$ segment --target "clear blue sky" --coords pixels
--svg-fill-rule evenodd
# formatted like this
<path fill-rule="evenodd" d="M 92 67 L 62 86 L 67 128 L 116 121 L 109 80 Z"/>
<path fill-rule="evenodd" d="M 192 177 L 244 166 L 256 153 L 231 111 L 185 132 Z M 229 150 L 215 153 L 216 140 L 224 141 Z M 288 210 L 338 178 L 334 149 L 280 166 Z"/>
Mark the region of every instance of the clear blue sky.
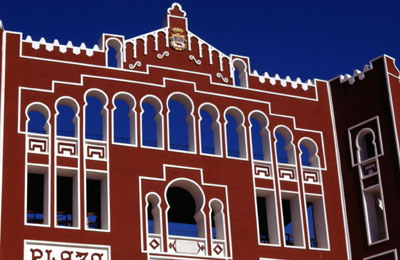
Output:
<path fill-rule="evenodd" d="M 311 78 L 330 79 L 340 74 L 352 73 L 354 69 L 360 69 L 372 59 L 383 54 L 387 54 L 400 60 L 400 0 L 348 1 L 341 0 L 331 1 L 295 1 L 231 0 L 227 1 L 207 0 L 198 1 L 183 0 L 179 2 L 187 13 L 190 30 L 214 46 L 227 54 L 237 54 L 251 57 L 251 69 L 257 69 L 259 73 L 268 72 L 271 76 L 278 72 L 282 78 L 288 75 L 293 78 L 300 77 L 304 80 Z M 0 18 L 7 30 L 24 32 L 24 37 L 29 34 L 35 41 L 43 37 L 52 42 L 56 38 L 63 44 L 70 40 L 76 45 L 85 42 L 89 47 L 95 44 L 103 32 L 126 35 L 128 38 L 160 28 L 165 11 L 174 1 L 149 0 L 83 1 L 72 0 L 68 1 L 13 1 L 7 0 L 0 3 Z"/>

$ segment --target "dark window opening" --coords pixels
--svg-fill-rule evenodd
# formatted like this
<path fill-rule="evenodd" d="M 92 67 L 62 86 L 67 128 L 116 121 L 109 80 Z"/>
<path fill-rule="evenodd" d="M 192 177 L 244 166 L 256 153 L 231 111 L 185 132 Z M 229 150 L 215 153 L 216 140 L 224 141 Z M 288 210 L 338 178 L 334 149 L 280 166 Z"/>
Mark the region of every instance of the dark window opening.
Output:
<path fill-rule="evenodd" d="M 215 153 L 214 132 L 212 128 L 213 120 L 210 114 L 204 110 L 200 110 L 201 119 L 201 123 L 200 121 L 201 129 L 201 149 L 202 153 L 212 154 L 216 154 Z"/>
<path fill-rule="evenodd" d="M 285 235 L 286 245 L 294 245 L 293 227 L 292 218 L 291 214 L 290 201 L 288 200 L 283 199 L 282 202 L 283 211 L 284 223 Z"/>
<path fill-rule="evenodd" d="M 261 133 L 261 128 L 260 124 L 258 120 L 254 118 L 250 118 L 251 126 L 252 147 L 253 155 L 253 159 L 258 160 L 264 160 L 263 143 Z"/>
<path fill-rule="evenodd" d="M 85 119 L 86 129 L 86 139 L 99 140 L 103 140 L 103 114 L 102 116 L 103 105 L 100 101 L 100 100 L 95 97 L 91 96 L 87 97 L 87 102 Z"/>
<path fill-rule="evenodd" d="M 261 197 L 257 196 L 257 212 L 258 216 L 259 234 L 259 238 L 261 243 L 269 243 L 268 222 L 267 216 L 266 201 L 265 197 Z"/>
<path fill-rule="evenodd" d="M 156 116 L 157 116 L 155 108 L 150 104 L 143 101 L 142 106 L 144 111 L 142 115 L 142 143 L 144 146 L 157 147 L 158 147 L 157 138 L 157 127 Z"/>
<path fill-rule="evenodd" d="M 44 175 L 38 174 L 28 173 L 28 186 L 27 191 L 28 189 L 27 200 L 27 223 L 44 224 Z"/>
<path fill-rule="evenodd" d="M 195 201 L 191 194 L 187 191 L 179 187 L 170 187 L 167 192 L 167 199 L 170 206 L 168 213 L 168 231 L 169 235 L 185 236 L 192 237 L 198 237 L 197 223 L 194 218 L 196 208 Z"/>
<path fill-rule="evenodd" d="M 365 136 L 366 150 L 367 154 L 367 158 L 371 158 L 375 156 L 375 148 L 373 142 L 373 135 L 370 133 L 366 134 Z"/>
<path fill-rule="evenodd" d="M 62 226 L 73 226 L 73 209 L 73 178 L 69 177 L 57 176 L 57 225 Z"/>
<path fill-rule="evenodd" d="M 287 152 L 285 148 L 286 146 L 286 142 L 283 136 L 280 134 L 276 132 L 275 135 L 277 141 L 276 144 L 277 155 L 278 159 L 278 163 L 283 163 L 287 164 L 288 162 L 288 157 Z"/>
<path fill-rule="evenodd" d="M 186 120 L 187 114 L 186 109 L 183 104 L 175 100 L 171 100 L 167 103 L 170 110 L 169 117 L 169 132 L 170 148 L 176 150 L 180 150 L 189 151 L 189 128 Z"/>
<path fill-rule="evenodd" d="M 227 139 L 228 152 L 228 156 L 232 157 L 236 157 L 239 158 L 240 156 L 239 140 L 239 136 L 237 130 L 238 126 L 236 120 L 232 115 L 226 114 L 227 125 L 226 126 L 227 135 L 226 139 Z"/>
<path fill-rule="evenodd" d="M 152 209 L 153 208 L 151 203 L 149 203 L 147 207 L 147 215 L 148 229 L 148 233 L 154 233 L 154 222 L 153 218 Z"/>
<path fill-rule="evenodd" d="M 57 135 L 60 136 L 75 137 L 75 126 L 73 121 L 75 117 L 75 113 L 74 112 L 69 106 L 65 105 L 59 105 L 58 104 L 57 109 L 59 113 L 57 117 Z"/>
<path fill-rule="evenodd" d="M 211 213 L 212 230 L 212 238 L 215 239 L 217 238 L 216 230 L 216 226 L 214 216 L 215 216 L 214 211 L 213 209 Z"/>
<path fill-rule="evenodd" d="M 310 245 L 313 249 L 314 248 L 318 247 L 317 244 L 316 232 L 315 227 L 314 208 L 313 203 L 309 202 L 307 202 L 307 208 L 308 224 L 308 228 L 310 240 Z"/>
<path fill-rule="evenodd" d="M 96 229 L 100 229 L 101 227 L 101 181 L 99 180 L 92 180 L 88 179 L 86 180 L 87 184 L 87 189 L 86 193 L 87 199 L 87 226 L 90 228 Z"/>
<path fill-rule="evenodd" d="M 33 133 L 45 134 L 47 133 L 45 129 L 46 120 L 45 116 L 41 113 L 37 111 L 29 111 L 28 114 L 29 119 L 28 126 L 28 132 Z"/>
<path fill-rule="evenodd" d="M 131 125 L 130 120 L 131 120 L 129 116 L 130 110 L 129 104 L 123 100 L 119 99 L 116 99 L 115 102 L 116 107 L 117 107 L 114 111 L 114 142 L 121 143 L 131 143 L 131 137 L 130 139 L 131 133 L 130 135 L 131 131 L 130 127 Z"/>

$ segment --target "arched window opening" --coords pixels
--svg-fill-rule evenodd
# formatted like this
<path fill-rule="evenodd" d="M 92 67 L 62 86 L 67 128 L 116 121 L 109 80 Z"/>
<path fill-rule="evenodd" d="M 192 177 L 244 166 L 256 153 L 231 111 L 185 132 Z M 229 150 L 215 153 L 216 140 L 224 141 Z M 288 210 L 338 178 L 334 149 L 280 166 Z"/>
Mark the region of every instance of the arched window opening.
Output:
<path fill-rule="evenodd" d="M 35 103 L 30 104 L 26 109 L 26 115 L 27 119 L 26 124 L 26 128 L 27 132 L 31 133 L 42 134 L 49 134 L 50 132 L 50 126 L 49 124 L 50 114 L 49 110 L 44 104 L 35 102 Z"/>
<path fill-rule="evenodd" d="M 146 146 L 158 147 L 157 138 L 157 127 L 156 116 L 157 114 L 154 108 L 151 104 L 143 102 L 142 104 L 143 110 L 144 111 L 142 115 L 142 143 L 145 147 Z"/>
<path fill-rule="evenodd" d="M 150 194 L 147 199 L 147 221 L 148 233 L 151 234 L 161 234 L 161 230 L 160 211 L 159 205 L 160 201 L 159 198 L 155 195 L 154 194 Z"/>
<path fill-rule="evenodd" d="M 291 164 L 295 164 L 295 160 L 294 147 L 292 143 L 293 138 L 291 133 L 287 128 L 283 127 L 279 127 L 275 132 L 275 138 L 276 154 L 278 162 L 279 163 Z"/>
<path fill-rule="evenodd" d="M 104 108 L 104 103 L 98 98 L 94 96 L 86 96 L 86 102 L 87 104 L 85 110 L 85 123 L 86 131 L 85 135 L 86 139 L 99 140 L 106 140 L 106 112 Z"/>
<path fill-rule="evenodd" d="M 280 134 L 279 133 L 275 133 L 276 143 L 276 148 L 278 160 L 279 163 L 288 163 L 288 157 L 287 152 L 285 148 L 286 144 L 284 137 Z"/>
<path fill-rule="evenodd" d="M 174 94 L 168 101 L 168 105 L 169 113 L 168 111 L 169 131 L 169 148 L 174 150 L 193 151 L 195 150 L 194 145 L 194 125 L 192 113 L 193 108 L 191 103 L 189 99 L 185 96 L 180 94 Z"/>
<path fill-rule="evenodd" d="M 253 159 L 258 160 L 271 161 L 270 154 L 270 143 L 269 132 L 267 128 L 268 122 L 265 116 L 260 113 L 256 112 L 250 117 L 251 129 L 252 149 L 253 155 Z"/>
<path fill-rule="evenodd" d="M 301 158 L 302 166 L 311 166 L 311 163 L 309 159 L 310 154 L 306 146 L 302 145 L 300 145 L 301 154 Z"/>
<path fill-rule="evenodd" d="M 228 152 L 228 156 L 233 157 L 240 157 L 239 142 L 239 137 L 237 131 L 237 123 L 234 117 L 228 114 L 226 115 L 227 123 L 226 127 L 227 133 L 227 138 Z"/>
<path fill-rule="evenodd" d="M 57 136 L 75 137 L 76 135 L 75 125 L 76 123 L 76 119 L 74 110 L 69 106 L 67 105 L 61 104 L 57 106 L 58 115 L 57 116 Z"/>
<path fill-rule="evenodd" d="M 195 219 L 196 208 L 196 204 L 194 199 L 192 195 L 186 190 L 182 188 L 178 187 L 170 187 L 167 192 L 167 197 L 168 203 L 170 207 L 168 211 L 168 227 L 169 235 L 185 236 L 192 237 L 199 237 L 197 223 Z"/>
<path fill-rule="evenodd" d="M 215 154 L 214 133 L 212 127 L 212 118 L 210 114 L 204 110 L 201 110 L 200 113 L 201 119 L 200 123 L 201 135 L 201 152 L 204 153 L 211 154 Z"/>
<path fill-rule="evenodd" d="M 107 52 L 107 65 L 108 67 L 112 67 L 121 68 L 122 66 L 122 45 L 120 41 L 116 39 L 109 39 L 106 44 Z"/>
<path fill-rule="evenodd" d="M 247 87 L 247 78 L 246 65 L 242 60 L 236 59 L 233 63 L 234 69 L 235 85 L 238 86 L 243 87 Z"/>
<path fill-rule="evenodd" d="M 28 132 L 33 133 L 43 134 L 47 134 L 46 125 L 46 118 L 42 113 L 38 111 L 33 110 L 28 112 L 29 121 L 28 122 Z"/>
<path fill-rule="evenodd" d="M 113 125 L 113 137 L 114 142 L 119 143 L 132 144 L 136 144 L 136 114 L 134 110 L 135 102 L 131 96 L 127 94 L 121 93 L 114 97 Z"/>
<path fill-rule="evenodd" d="M 364 129 L 358 136 L 357 142 L 359 151 L 359 157 L 361 162 L 376 156 L 376 149 L 375 138 L 372 130 L 370 129 Z"/>
<path fill-rule="evenodd" d="M 147 217 L 148 229 L 148 233 L 154 233 L 154 225 L 153 216 L 152 212 L 153 206 L 151 203 L 150 201 L 147 207 Z"/>
<path fill-rule="evenodd" d="M 130 128 L 131 128 L 129 115 L 130 109 L 128 103 L 121 99 L 118 99 L 114 101 L 117 108 L 114 111 L 114 142 L 121 143 L 131 143 L 131 139 Z"/>
<path fill-rule="evenodd" d="M 227 153 L 228 157 L 245 158 L 247 157 L 246 150 L 246 144 L 245 133 L 243 124 L 244 120 L 242 113 L 239 110 L 231 108 L 225 114 L 225 129 L 226 133 Z"/>
<path fill-rule="evenodd" d="M 162 120 L 162 116 L 161 112 L 162 108 L 161 104 L 157 98 L 149 96 L 142 100 L 141 105 L 142 110 L 141 115 L 141 134 L 142 146 L 153 147 L 163 147 L 163 141 Z"/>
<path fill-rule="evenodd" d="M 301 153 L 301 162 L 302 166 L 313 167 L 319 167 L 319 159 L 317 155 L 317 147 L 315 143 L 310 139 L 306 138 L 308 139 L 304 139 L 300 142 L 299 146 Z"/>
<path fill-rule="evenodd" d="M 206 104 L 201 106 L 200 113 L 200 121 L 201 143 L 201 152 L 207 154 L 212 154 L 221 155 L 221 148 L 220 127 L 220 123 L 218 122 L 219 116 L 216 108 L 210 104 Z"/>
<path fill-rule="evenodd" d="M 212 239 L 224 240 L 225 239 L 224 226 L 224 221 L 223 206 L 221 202 L 216 200 L 213 200 L 211 204 L 211 215 L 212 233 Z"/>

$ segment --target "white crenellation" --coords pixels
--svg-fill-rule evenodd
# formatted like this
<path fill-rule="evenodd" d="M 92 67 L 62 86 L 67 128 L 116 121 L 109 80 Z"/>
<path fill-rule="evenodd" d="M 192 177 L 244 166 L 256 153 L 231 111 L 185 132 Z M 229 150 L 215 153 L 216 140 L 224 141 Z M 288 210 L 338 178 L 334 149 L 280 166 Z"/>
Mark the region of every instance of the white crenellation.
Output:
<path fill-rule="evenodd" d="M 291 79 L 290 76 L 286 76 L 286 79 L 280 78 L 279 74 L 275 74 L 275 75 L 276 76 L 272 77 L 266 72 L 265 71 L 264 75 L 259 75 L 259 74 L 255 69 L 251 75 L 252 76 L 258 77 L 260 83 L 264 84 L 268 79 L 271 85 L 276 85 L 277 81 L 278 81 L 282 82 L 279 84 L 283 87 L 286 87 L 290 82 L 293 89 L 297 89 L 298 86 L 301 85 L 301 87 L 304 91 L 308 90 L 309 85 L 310 86 L 315 86 L 315 81 L 309 79 L 305 82 L 302 81 L 299 77 L 294 80 Z"/>
<path fill-rule="evenodd" d="M 154 50 L 156 52 L 158 52 L 160 45 L 159 47 L 158 38 L 158 33 L 160 32 L 164 33 L 166 42 L 165 43 L 165 44 L 167 48 L 169 47 L 168 36 L 168 28 L 161 28 L 163 29 L 156 30 L 149 33 L 144 34 L 125 40 L 124 44 L 128 43 L 129 42 L 133 44 L 133 58 L 136 59 L 138 54 L 137 51 L 137 40 L 139 39 L 143 40 L 144 44 L 144 55 L 148 55 L 148 38 L 150 35 L 154 37 L 154 43 L 155 41 Z"/>
<path fill-rule="evenodd" d="M 33 41 L 31 36 L 29 34 L 23 42 L 30 43 L 31 43 L 33 49 L 38 50 L 42 44 L 43 45 L 44 45 L 47 51 L 50 52 L 54 51 L 54 47 L 59 47 L 59 51 L 62 53 L 66 53 L 68 49 L 72 49 L 72 50 L 75 55 L 79 55 L 80 53 L 84 51 L 88 57 L 93 56 L 94 52 L 100 52 L 98 45 L 94 45 L 93 48 L 87 48 L 85 43 L 81 43 L 80 47 L 74 46 L 70 40 L 66 45 L 61 45 L 57 39 L 55 39 L 53 43 L 47 42 L 46 41 L 44 37 L 40 38 L 40 40 L 38 41 Z"/>
<path fill-rule="evenodd" d="M 373 68 L 370 66 L 366 64 L 363 68 L 363 71 L 362 71 L 355 69 L 352 76 L 348 74 L 342 75 L 339 76 L 340 82 L 341 83 L 347 82 L 351 85 L 353 85 L 357 77 L 359 80 L 363 80 L 365 77 L 365 73 Z"/>
<path fill-rule="evenodd" d="M 203 56 L 202 51 L 202 47 L 203 43 L 204 43 L 201 39 L 197 38 L 198 40 L 198 44 L 199 54 L 199 58 L 202 58 Z"/>

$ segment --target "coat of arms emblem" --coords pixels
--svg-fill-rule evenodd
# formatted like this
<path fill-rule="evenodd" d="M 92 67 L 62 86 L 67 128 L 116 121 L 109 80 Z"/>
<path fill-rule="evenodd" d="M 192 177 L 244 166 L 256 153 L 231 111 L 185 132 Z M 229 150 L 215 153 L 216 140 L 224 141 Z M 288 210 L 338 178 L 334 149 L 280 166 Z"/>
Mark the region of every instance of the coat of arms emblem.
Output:
<path fill-rule="evenodd" d="M 179 51 L 183 51 L 187 49 L 187 42 L 186 37 L 183 33 L 183 29 L 176 27 L 175 27 L 170 30 L 172 30 L 172 34 L 169 39 L 170 43 L 170 44 L 174 49 Z"/>

